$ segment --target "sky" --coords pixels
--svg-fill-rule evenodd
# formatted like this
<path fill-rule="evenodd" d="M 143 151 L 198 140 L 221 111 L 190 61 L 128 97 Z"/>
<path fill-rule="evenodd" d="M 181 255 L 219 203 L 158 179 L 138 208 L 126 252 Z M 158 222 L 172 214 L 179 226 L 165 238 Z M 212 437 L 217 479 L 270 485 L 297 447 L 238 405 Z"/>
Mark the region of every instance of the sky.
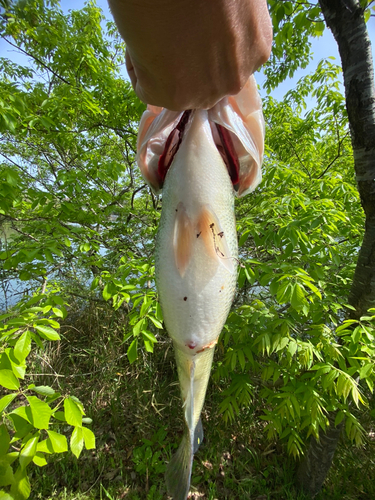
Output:
<path fill-rule="evenodd" d="M 325 29 L 322 37 L 318 38 L 312 39 L 312 48 L 313 58 L 310 64 L 303 70 L 298 70 L 293 78 L 287 80 L 280 84 L 276 90 L 272 92 L 273 97 L 280 100 L 288 90 L 292 89 L 300 78 L 305 75 L 313 72 L 321 59 L 331 56 L 335 57 L 337 64 L 341 64 L 336 43 L 329 29 Z M 84 5 L 86 0 L 60 0 L 60 4 L 63 11 L 67 12 L 71 9 L 81 9 Z M 372 45 L 373 58 L 375 61 L 375 17 L 371 17 L 367 25 Z M 9 50 L 9 47 L 5 41 L 0 38 L 0 54 L 16 60 L 14 52 Z M 112 19 L 107 0 L 96 0 L 97 4 L 102 10 L 106 18 Z M 261 95 L 265 93 L 262 92 L 262 82 L 264 79 L 263 74 L 259 73 L 255 76 L 261 88 Z M 124 75 L 126 78 L 126 72 L 124 68 Z"/>

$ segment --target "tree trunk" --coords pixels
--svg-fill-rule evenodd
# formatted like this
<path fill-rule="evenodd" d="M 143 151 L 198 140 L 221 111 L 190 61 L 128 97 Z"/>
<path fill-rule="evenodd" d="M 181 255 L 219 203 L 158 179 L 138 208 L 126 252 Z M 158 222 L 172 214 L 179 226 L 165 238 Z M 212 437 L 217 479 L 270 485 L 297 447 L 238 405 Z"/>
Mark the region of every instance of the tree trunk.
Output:
<path fill-rule="evenodd" d="M 364 19 L 363 11 L 358 0 L 319 0 L 326 24 L 331 30 L 338 45 L 342 64 L 346 102 L 350 128 L 356 177 L 362 206 L 365 213 L 365 231 L 348 300 L 355 310 L 350 313 L 350 318 L 359 319 L 370 308 L 375 306 L 375 100 L 374 77 L 371 48 L 371 44 Z M 321 433 L 319 442 L 312 438 L 308 451 L 297 472 L 297 482 L 306 493 L 313 497 L 319 492 L 331 465 L 341 432 L 341 426 L 334 427 L 334 415 L 329 415 L 330 425 L 325 433 Z"/>
<path fill-rule="evenodd" d="M 342 63 L 347 108 L 353 149 L 356 177 L 362 205 L 366 218 L 364 239 L 360 250 L 354 277 L 349 297 L 349 303 L 354 306 L 356 310 L 351 316 L 357 319 L 366 313 L 369 308 L 375 306 L 375 99 L 374 78 L 371 45 L 359 0 L 319 0 L 327 26 L 331 29 L 337 42 Z"/>
<path fill-rule="evenodd" d="M 331 466 L 344 423 L 344 420 L 336 427 L 334 426 L 335 414 L 333 413 L 329 415 L 330 425 L 325 433 L 321 433 L 319 441 L 311 437 L 309 448 L 298 469 L 296 478 L 297 486 L 312 498 L 320 491 L 327 474 Z"/>

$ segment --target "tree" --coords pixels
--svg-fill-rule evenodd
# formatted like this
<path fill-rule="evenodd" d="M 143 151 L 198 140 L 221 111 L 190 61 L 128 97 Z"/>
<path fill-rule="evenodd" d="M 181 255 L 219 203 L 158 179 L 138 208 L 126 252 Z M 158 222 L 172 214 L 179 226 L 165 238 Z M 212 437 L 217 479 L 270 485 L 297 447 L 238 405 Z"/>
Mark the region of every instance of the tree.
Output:
<path fill-rule="evenodd" d="M 372 61 L 371 45 L 366 28 L 366 22 L 370 16 L 370 1 L 331 2 L 320 0 L 319 4 L 326 24 L 331 30 L 337 42 L 342 63 L 347 107 L 355 164 L 354 165 L 362 206 L 366 216 L 364 237 L 348 299 L 353 308 L 346 317 L 359 320 L 375 304 L 374 273 L 374 206 L 374 175 L 375 104 L 374 75 Z M 334 429 L 335 415 L 329 415 L 330 427 L 320 440 L 312 439 L 309 450 L 298 471 L 298 481 L 304 490 L 313 496 L 319 491 L 330 467 L 340 434 L 340 424 Z M 301 2 L 295 2 L 293 7 L 288 1 L 288 14 L 299 12 L 294 20 L 298 29 L 312 15 L 319 16 L 319 6 L 308 7 L 307 13 Z M 274 10 L 277 22 L 281 20 L 285 11 L 281 5 Z M 322 23 L 318 18 L 314 23 L 317 31 Z M 290 19 L 284 23 L 283 30 L 290 28 Z"/>
<path fill-rule="evenodd" d="M 112 296 L 116 309 L 130 300 L 129 291 L 141 291 L 151 268 L 145 257 L 146 251 L 151 252 L 154 224 L 152 216 L 138 227 L 136 242 L 132 236 L 133 229 L 126 227 L 132 218 L 139 220 L 137 195 L 145 188 L 134 165 L 137 123 L 144 105 L 135 99 L 128 83 L 120 77 L 118 67 L 124 60 L 124 48 L 113 25 L 109 24 L 107 39 L 103 37 L 101 12 L 90 2 L 82 11 L 74 11 L 65 17 L 58 8 L 58 2 L 22 1 L 3 4 L 1 35 L 12 48 L 28 57 L 26 67 L 1 57 L 0 106 L 1 155 L 0 172 L 0 221 L 8 237 L 2 240 L 1 275 L 7 309 L 1 318 L 0 351 L 1 421 L 0 486 L 8 490 L 6 497 L 22 500 L 30 496 L 28 473 L 31 461 L 38 466 L 46 465 L 48 455 L 68 451 L 68 441 L 59 428 L 59 422 L 71 426 L 70 449 L 78 458 L 84 446 L 88 449 L 95 447 L 95 437 L 86 424 L 82 402 L 53 388 L 28 383 L 27 378 L 35 365 L 36 354 L 49 342 L 61 339 L 57 330 L 67 314 L 67 297 L 75 297 L 104 302 Z M 22 283 L 21 301 L 6 292 L 14 279 Z M 151 351 L 156 337 L 144 327 L 144 346 Z M 161 327 L 160 321 L 148 310 L 150 321 Z M 140 300 L 155 295 L 140 292 Z M 134 348 L 129 351 L 129 359 L 137 355 Z M 121 273 L 120 281 L 116 275 L 117 266 Z M 139 260 L 132 262 L 132 255 L 137 255 Z M 154 201 L 148 196 L 146 206 Z M 101 295 L 89 291 L 99 289 Z M 158 310 L 153 299 L 150 305 Z"/>
<path fill-rule="evenodd" d="M 342 64 L 346 98 L 346 106 L 348 114 L 354 158 L 354 165 L 361 203 L 365 213 L 365 231 L 349 295 L 348 302 L 355 308 L 348 314 L 348 318 L 357 319 L 366 315 L 367 311 L 375 305 L 375 288 L 374 284 L 375 262 L 375 192 L 374 184 L 375 176 L 375 95 L 371 45 L 368 35 L 364 16 L 367 2 L 351 1 L 347 3 L 319 1 L 326 24 L 331 30 L 338 45 Z M 329 469 L 340 434 L 340 426 L 325 434 L 320 442 L 312 441 L 309 451 L 299 470 L 299 484 L 313 496 L 319 491 Z"/>

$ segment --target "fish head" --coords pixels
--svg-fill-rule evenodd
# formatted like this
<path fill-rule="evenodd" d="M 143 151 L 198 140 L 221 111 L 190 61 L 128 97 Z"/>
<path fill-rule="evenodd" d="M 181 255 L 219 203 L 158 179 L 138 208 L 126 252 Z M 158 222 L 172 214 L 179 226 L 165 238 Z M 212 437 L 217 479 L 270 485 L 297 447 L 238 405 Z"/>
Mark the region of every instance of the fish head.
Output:
<path fill-rule="evenodd" d="M 228 96 L 217 103 L 214 107 L 207 111 L 208 119 L 211 127 L 213 143 L 220 153 L 228 170 L 236 195 L 240 197 L 254 190 L 261 180 L 261 165 L 263 160 L 265 127 L 260 97 L 257 88 L 255 78 L 251 76 L 241 91 L 236 96 Z M 164 108 L 149 105 L 142 117 L 139 128 L 137 147 L 137 162 L 143 176 L 153 191 L 157 194 L 162 190 L 166 173 L 172 163 L 174 157 L 183 141 L 191 111 L 179 112 L 170 111 Z"/>

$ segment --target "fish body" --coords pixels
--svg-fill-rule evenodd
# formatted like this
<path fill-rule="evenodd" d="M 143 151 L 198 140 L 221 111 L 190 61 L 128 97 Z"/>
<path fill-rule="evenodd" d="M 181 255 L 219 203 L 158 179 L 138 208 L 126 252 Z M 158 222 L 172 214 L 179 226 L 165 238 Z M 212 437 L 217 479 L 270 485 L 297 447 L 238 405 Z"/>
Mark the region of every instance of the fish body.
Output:
<path fill-rule="evenodd" d="M 180 147 L 166 176 L 163 188 L 163 203 L 155 254 L 156 280 L 166 327 L 174 345 L 184 409 L 186 431 L 178 451 L 168 466 L 166 478 L 169 493 L 176 499 L 185 499 L 189 490 L 191 470 L 194 451 L 203 437 L 202 432 L 195 432 L 205 397 L 215 346 L 228 314 L 235 293 L 237 261 L 237 238 L 235 222 L 233 187 L 224 162 L 213 141 L 207 111 L 194 111 Z"/>
<path fill-rule="evenodd" d="M 231 306 L 236 286 L 238 253 L 234 206 L 234 194 L 241 195 L 254 189 L 261 179 L 260 167 L 263 153 L 264 123 L 255 81 L 252 76 L 243 90 L 236 96 L 226 98 L 210 110 L 196 110 L 182 114 L 150 106 L 142 117 L 138 139 L 138 164 L 145 178 L 155 192 L 162 191 L 163 203 L 155 254 L 156 283 L 167 331 L 173 342 L 184 410 L 185 430 L 180 446 L 168 465 L 165 478 L 168 492 L 175 500 L 186 500 L 189 491 L 193 457 L 204 437 L 200 416 L 206 393 L 215 347 Z"/>

